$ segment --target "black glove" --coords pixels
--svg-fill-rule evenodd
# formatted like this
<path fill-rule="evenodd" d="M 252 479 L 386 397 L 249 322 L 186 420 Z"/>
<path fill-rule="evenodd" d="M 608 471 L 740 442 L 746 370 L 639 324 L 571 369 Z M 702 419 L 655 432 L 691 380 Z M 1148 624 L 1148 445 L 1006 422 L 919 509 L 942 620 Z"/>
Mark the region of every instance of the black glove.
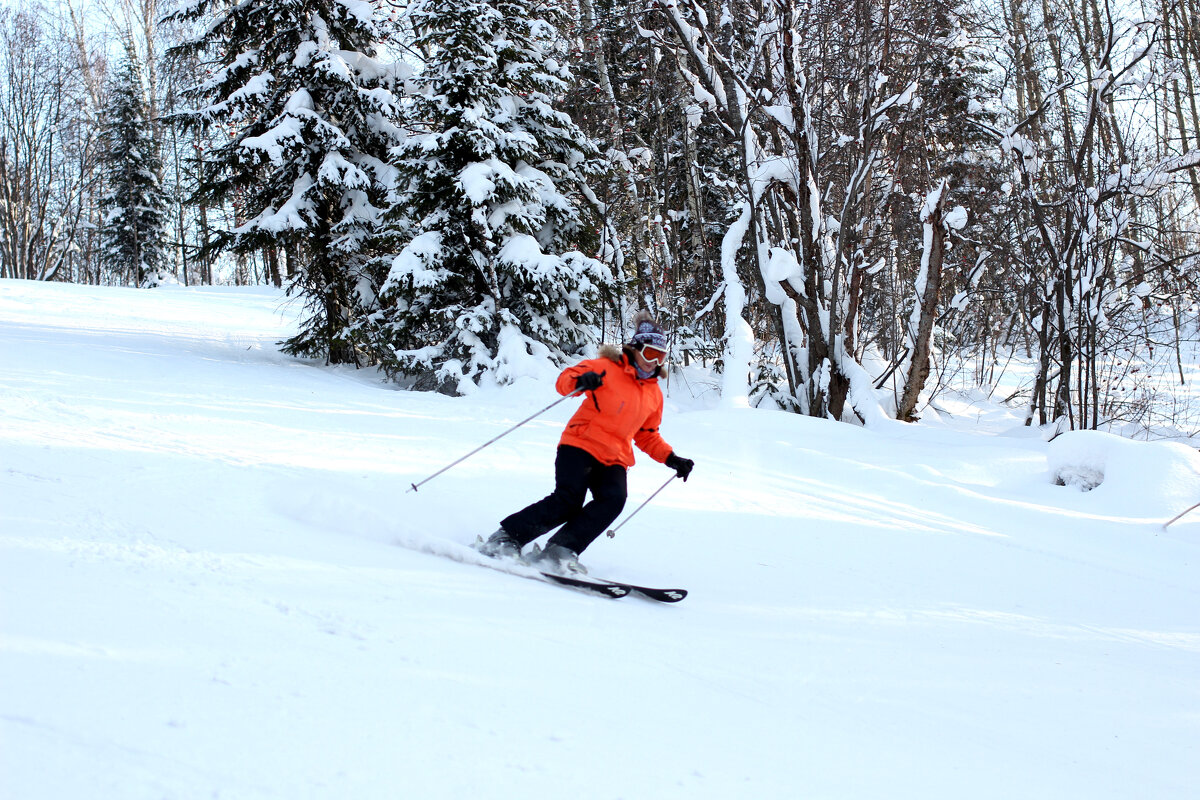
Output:
<path fill-rule="evenodd" d="M 603 373 L 597 373 L 593 371 L 586 372 L 576 377 L 576 392 L 585 391 L 593 391 L 601 386 L 603 382 L 603 378 L 606 373 L 606 369 Z"/>
<path fill-rule="evenodd" d="M 665 462 L 666 466 L 676 471 L 676 475 L 681 478 L 686 482 L 688 477 L 694 468 L 694 461 L 677 456 L 673 451 L 667 458 Z"/>

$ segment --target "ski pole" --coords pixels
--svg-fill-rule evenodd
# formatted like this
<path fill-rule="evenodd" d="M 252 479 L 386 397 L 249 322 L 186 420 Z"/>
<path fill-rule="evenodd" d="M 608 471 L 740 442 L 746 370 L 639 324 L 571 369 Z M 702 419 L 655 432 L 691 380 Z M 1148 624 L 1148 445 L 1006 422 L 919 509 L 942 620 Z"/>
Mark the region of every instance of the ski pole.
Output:
<path fill-rule="evenodd" d="M 678 473 L 669 478 L 619 524 L 615 527 L 606 532 L 609 538 L 614 538 L 617 531 L 627 523 L 634 516 L 639 512 L 652 500 L 670 484 L 674 479 L 678 477 Z"/>
<path fill-rule="evenodd" d="M 1191 506 L 1171 519 L 1162 526 L 1164 530 L 1169 526 L 1177 521 L 1190 512 L 1200 507 L 1200 503 Z"/>
<path fill-rule="evenodd" d="M 568 399 L 577 396 L 580 392 L 576 391 L 563 397 L 540 410 L 451 463 L 419 482 L 411 484 L 406 493 L 418 491 L 419 487 L 439 476 L 514 431 Z"/>

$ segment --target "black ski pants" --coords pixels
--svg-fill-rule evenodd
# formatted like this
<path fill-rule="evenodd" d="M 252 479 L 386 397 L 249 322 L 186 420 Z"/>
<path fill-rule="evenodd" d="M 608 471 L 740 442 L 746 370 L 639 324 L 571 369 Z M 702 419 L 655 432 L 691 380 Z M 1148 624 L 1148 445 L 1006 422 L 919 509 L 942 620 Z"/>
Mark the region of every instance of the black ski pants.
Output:
<path fill-rule="evenodd" d="M 550 495 L 501 521 L 501 526 L 523 546 L 556 527 L 563 526 L 547 543 L 566 547 L 577 554 L 582 553 L 621 513 L 627 498 L 627 469 L 621 465 L 604 465 L 586 451 L 572 446 L 559 445 L 555 465 L 555 489 Z M 592 495 L 591 501 L 585 503 L 588 490 Z"/>

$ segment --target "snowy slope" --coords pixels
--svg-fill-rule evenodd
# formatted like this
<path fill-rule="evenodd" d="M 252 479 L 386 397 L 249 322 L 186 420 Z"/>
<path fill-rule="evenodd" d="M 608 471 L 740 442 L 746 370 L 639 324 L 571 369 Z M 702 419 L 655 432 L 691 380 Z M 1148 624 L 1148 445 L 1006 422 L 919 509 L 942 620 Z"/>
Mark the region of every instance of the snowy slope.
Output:
<path fill-rule="evenodd" d="M 548 376 L 458 399 L 394 391 L 371 373 L 296 362 L 275 351 L 297 314 L 273 290 L 179 289 L 142 291 L 0 281 L 0 797 L 31 798 L 1192 798 L 1200 795 L 1200 586 L 1196 576 L 1200 510 L 1164 531 L 1160 523 L 1200 498 L 1194 452 L 1150 444 L 1057 448 L 1003 419 L 982 431 L 930 425 L 862 429 L 771 412 L 714 408 L 695 383 L 673 382 L 663 435 L 698 465 L 689 483 L 674 483 L 614 539 L 600 539 L 584 558 L 595 574 L 691 590 L 678 606 L 597 598 L 467 565 L 469 541 L 549 489 L 554 444 L 573 403 L 566 403 L 413 494 L 403 489 L 556 398 Z M 1051 483 L 1051 469 L 1084 459 L 1110 476 L 1092 493 Z M 644 457 L 631 473 L 631 508 L 671 474 Z"/>

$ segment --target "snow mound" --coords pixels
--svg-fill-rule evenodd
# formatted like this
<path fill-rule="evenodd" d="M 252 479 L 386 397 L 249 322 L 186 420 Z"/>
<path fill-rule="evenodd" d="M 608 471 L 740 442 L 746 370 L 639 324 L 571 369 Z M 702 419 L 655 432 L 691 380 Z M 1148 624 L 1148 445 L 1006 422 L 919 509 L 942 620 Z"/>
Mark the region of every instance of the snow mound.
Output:
<path fill-rule="evenodd" d="M 1097 431 L 1070 431 L 1049 442 L 1047 458 L 1050 475 L 1055 484 L 1077 488 L 1082 491 L 1102 490 L 1103 495 L 1117 501 L 1129 503 L 1131 511 L 1166 513 L 1200 499 L 1200 454 L 1195 449 L 1176 442 L 1140 442 Z"/>

